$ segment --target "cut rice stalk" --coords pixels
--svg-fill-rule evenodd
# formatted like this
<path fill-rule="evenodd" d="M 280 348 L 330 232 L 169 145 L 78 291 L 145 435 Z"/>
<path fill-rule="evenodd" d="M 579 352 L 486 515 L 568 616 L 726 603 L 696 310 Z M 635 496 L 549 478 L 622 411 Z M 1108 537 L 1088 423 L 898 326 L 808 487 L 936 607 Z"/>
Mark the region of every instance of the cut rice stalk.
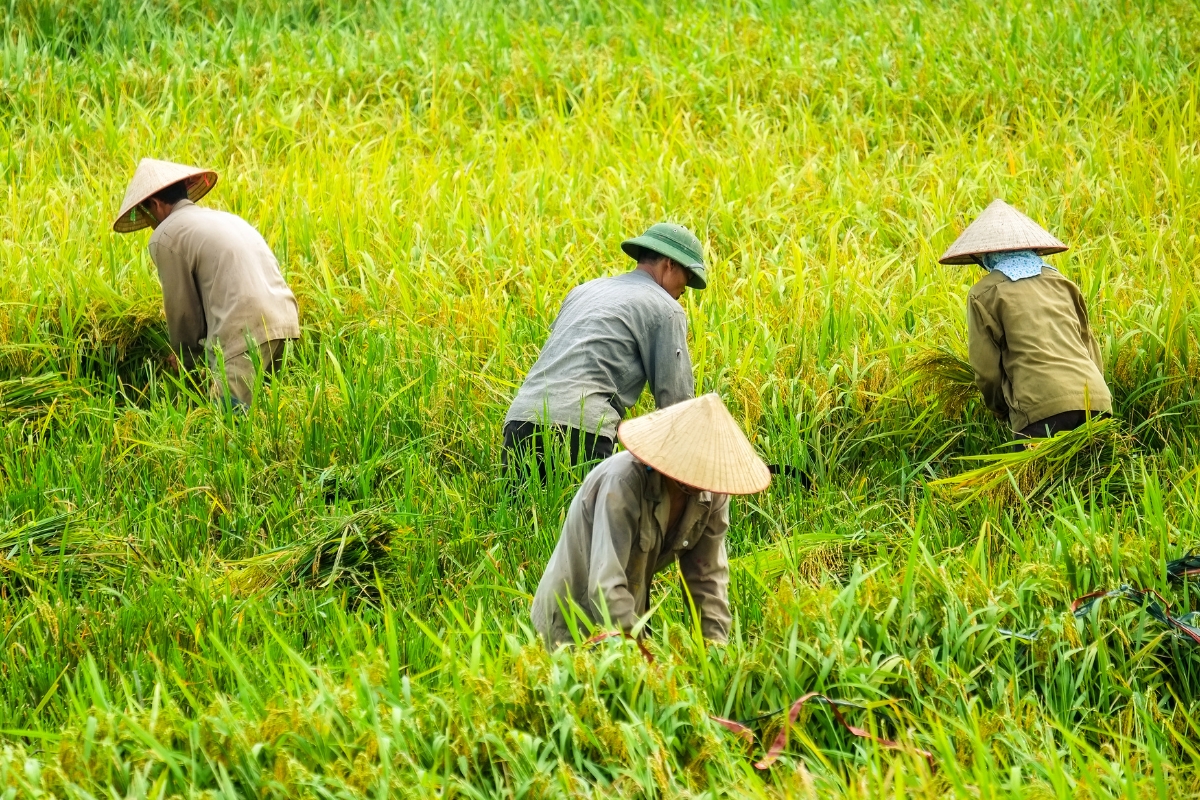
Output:
<path fill-rule="evenodd" d="M 931 396 L 947 416 L 957 416 L 977 393 L 974 371 L 965 354 L 951 347 L 940 346 L 922 351 L 907 361 L 906 369 L 914 378 L 913 383 L 917 389 Z"/>
<path fill-rule="evenodd" d="M 854 554 L 867 552 L 869 548 L 890 539 L 887 533 L 863 530 L 852 537 L 830 532 L 812 533 L 795 533 L 773 542 L 766 546 L 730 560 L 731 570 L 757 582 L 776 581 L 786 575 L 791 575 L 809 583 L 818 583 L 825 573 L 840 573 L 846 568 L 849 558 Z"/>
<path fill-rule="evenodd" d="M 56 372 L 48 372 L 41 375 L 0 381 L 0 421 L 12 419 L 31 419 L 39 417 L 46 413 L 53 405 L 89 393 L 77 382 L 71 380 Z"/>
<path fill-rule="evenodd" d="M 160 365 L 172 351 L 161 301 L 154 297 L 126 297 L 116 293 L 103 293 L 78 312 L 72 335 L 80 362 L 85 371 L 123 370 L 138 367 L 145 361 Z"/>
<path fill-rule="evenodd" d="M 248 558 L 226 563 L 227 575 L 232 591 L 239 594 L 252 594 L 282 584 L 288 584 L 327 588 L 341 579 L 360 586 L 370 583 L 378 563 L 386 556 L 391 538 L 401 528 L 396 523 L 378 512 L 367 510 L 345 517 L 324 522 L 317 530 L 291 543 Z"/>
<path fill-rule="evenodd" d="M 960 505 L 979 498 L 989 498 L 1000 503 L 1030 501 L 1044 497 L 1056 488 L 1066 484 L 1081 484 L 1096 481 L 1106 482 L 1116 473 L 1125 457 L 1132 451 L 1134 440 L 1124 430 L 1120 422 L 1112 417 L 1092 420 L 1074 430 L 1060 433 L 1051 438 L 1023 440 L 1024 445 L 1007 452 L 963 457 L 959 460 L 981 465 L 965 472 L 930 482 L 929 487 L 961 499 Z"/>
<path fill-rule="evenodd" d="M 5 553 L 5 558 L 15 558 L 21 550 L 46 547 L 59 539 L 74 513 L 62 513 L 52 516 L 35 520 L 20 526 L 0 531 L 0 553 Z"/>
<path fill-rule="evenodd" d="M 65 570 L 70 576 L 72 583 L 101 582 L 107 577 L 125 575 L 136 552 L 129 539 L 113 535 L 89 526 L 76 525 L 73 521 L 81 517 L 81 512 L 75 511 L 51 516 L 0 532 L 0 582 L 14 577 L 27 584 L 36 584 Z"/>

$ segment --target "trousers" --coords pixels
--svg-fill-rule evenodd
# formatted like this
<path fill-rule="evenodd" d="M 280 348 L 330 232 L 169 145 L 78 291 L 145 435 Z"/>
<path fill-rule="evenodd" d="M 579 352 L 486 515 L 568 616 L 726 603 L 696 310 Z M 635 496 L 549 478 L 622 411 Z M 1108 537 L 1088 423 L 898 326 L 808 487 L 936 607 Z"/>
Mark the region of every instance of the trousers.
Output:
<path fill-rule="evenodd" d="M 546 478 L 546 446 L 549 440 L 555 440 L 567 446 L 572 466 L 602 460 L 612 455 L 615 444 L 611 438 L 583 432 L 573 427 L 557 425 L 543 425 L 531 422 L 512 421 L 504 425 L 503 434 L 502 464 L 506 472 L 513 466 L 524 463 L 532 451 L 536 463 L 540 480 L 544 482 Z"/>
<path fill-rule="evenodd" d="M 216 402 L 225 401 L 236 407 L 251 405 L 256 375 L 252 351 L 248 350 L 241 354 L 224 359 L 224 369 L 222 375 L 222 365 L 215 352 L 209 351 L 207 355 L 208 364 L 213 376 L 213 382 L 210 393 L 211 398 Z M 279 339 L 266 341 L 257 347 L 258 356 L 264 375 L 268 376 L 277 371 L 283 359 L 287 340 Z"/>
<path fill-rule="evenodd" d="M 1049 438 L 1060 432 L 1073 430 L 1083 425 L 1088 419 L 1088 412 L 1081 410 L 1073 410 L 1059 413 L 1030 424 L 1016 433 L 1016 438 Z M 1102 419 L 1112 415 L 1105 412 L 1090 415 L 1097 419 Z"/>

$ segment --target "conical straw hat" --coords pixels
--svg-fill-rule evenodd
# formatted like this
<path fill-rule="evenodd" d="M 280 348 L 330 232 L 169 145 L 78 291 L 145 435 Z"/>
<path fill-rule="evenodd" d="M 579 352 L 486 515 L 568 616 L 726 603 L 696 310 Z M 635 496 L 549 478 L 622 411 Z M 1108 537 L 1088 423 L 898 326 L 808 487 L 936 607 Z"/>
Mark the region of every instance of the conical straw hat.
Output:
<path fill-rule="evenodd" d="M 619 440 L 635 457 L 653 469 L 690 487 L 722 494 L 751 494 L 764 490 L 770 483 L 770 473 L 765 463 L 758 457 L 750 443 L 717 394 L 712 393 L 662 409 L 647 415 L 622 422 L 618 430 Z"/>
<path fill-rule="evenodd" d="M 140 161 L 126 192 L 119 214 L 113 226 L 114 231 L 122 233 L 135 231 L 148 226 L 149 221 L 144 214 L 135 212 L 135 207 L 160 190 L 182 180 L 188 180 L 188 197 L 193 201 L 198 200 L 210 191 L 219 178 L 215 171 L 160 160 L 145 158 Z"/>
<path fill-rule="evenodd" d="M 1001 200 L 995 199 L 979 217 L 966 228 L 940 259 L 941 264 L 968 264 L 975 263 L 972 256 L 995 252 L 1018 250 L 1032 250 L 1041 256 L 1066 251 L 1068 247 L 1041 227 L 1034 221 Z"/>

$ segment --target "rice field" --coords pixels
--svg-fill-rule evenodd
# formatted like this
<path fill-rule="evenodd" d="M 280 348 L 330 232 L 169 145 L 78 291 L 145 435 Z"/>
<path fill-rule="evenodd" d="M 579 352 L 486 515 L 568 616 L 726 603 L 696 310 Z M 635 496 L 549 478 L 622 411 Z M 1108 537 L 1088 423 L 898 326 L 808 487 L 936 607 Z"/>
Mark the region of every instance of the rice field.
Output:
<path fill-rule="evenodd" d="M 1200 296 L 1200 7 L 1188 0 L 692 2 L 314 2 L 12 0 L 0 9 L 0 784 L 4 797 L 673 797 L 1200 798 L 1200 647 L 1141 605 L 1111 596 L 1071 613 L 1076 598 L 1125 585 L 1157 591 L 1177 619 L 1198 609 L 1197 581 L 1170 581 L 1165 564 L 1200 546 Z M 663 218 L 690 226 L 707 246 L 710 289 L 685 295 L 697 391 L 719 391 L 767 461 L 795 466 L 764 494 L 733 501 L 733 634 L 727 647 L 707 646 L 687 621 L 675 576 L 659 579 L 649 662 L 632 643 L 612 639 L 549 655 L 532 633 L 527 607 L 580 476 L 564 467 L 512 497 L 499 473 L 501 419 L 567 291 L 582 281 L 628 269 L 618 242 Z M 209 404 L 204 377 L 173 374 L 159 287 L 143 234 L 110 232 L 128 178 L 143 155 L 215 168 L 222 178 L 203 203 L 240 214 L 264 233 L 300 302 L 304 338 L 245 418 Z M 979 272 L 936 263 L 943 249 L 993 197 L 1003 197 L 1072 245 L 1053 260 L 1088 299 L 1116 406 L 1114 421 L 1020 454 L 966 383 L 964 297 Z M 788 707 L 811 691 L 853 706 L 807 702 L 788 726 Z M 755 768 L 783 730 L 788 742 L 768 769 Z M 711 717 L 746 723 L 739 735 Z"/>

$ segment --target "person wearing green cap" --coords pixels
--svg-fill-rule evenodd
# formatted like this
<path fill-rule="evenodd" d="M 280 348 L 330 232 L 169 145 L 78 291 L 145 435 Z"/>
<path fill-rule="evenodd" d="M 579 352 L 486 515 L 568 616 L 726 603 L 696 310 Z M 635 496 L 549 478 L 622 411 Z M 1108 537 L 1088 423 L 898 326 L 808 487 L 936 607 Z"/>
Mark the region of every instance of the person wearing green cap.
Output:
<path fill-rule="evenodd" d="M 640 236 L 623 242 L 621 248 L 637 265 L 626 274 L 589 281 L 570 291 L 551 327 L 551 334 L 505 416 L 502 459 L 505 468 L 533 460 L 543 481 L 546 474 L 546 448 L 553 438 L 568 447 L 572 464 L 607 458 L 613 451 L 617 424 L 636 403 L 647 383 L 659 409 L 694 397 L 694 383 L 686 336 L 686 314 L 678 301 L 686 288 L 705 289 L 706 273 L 700 241 L 687 228 L 669 223 L 656 223 Z"/>

